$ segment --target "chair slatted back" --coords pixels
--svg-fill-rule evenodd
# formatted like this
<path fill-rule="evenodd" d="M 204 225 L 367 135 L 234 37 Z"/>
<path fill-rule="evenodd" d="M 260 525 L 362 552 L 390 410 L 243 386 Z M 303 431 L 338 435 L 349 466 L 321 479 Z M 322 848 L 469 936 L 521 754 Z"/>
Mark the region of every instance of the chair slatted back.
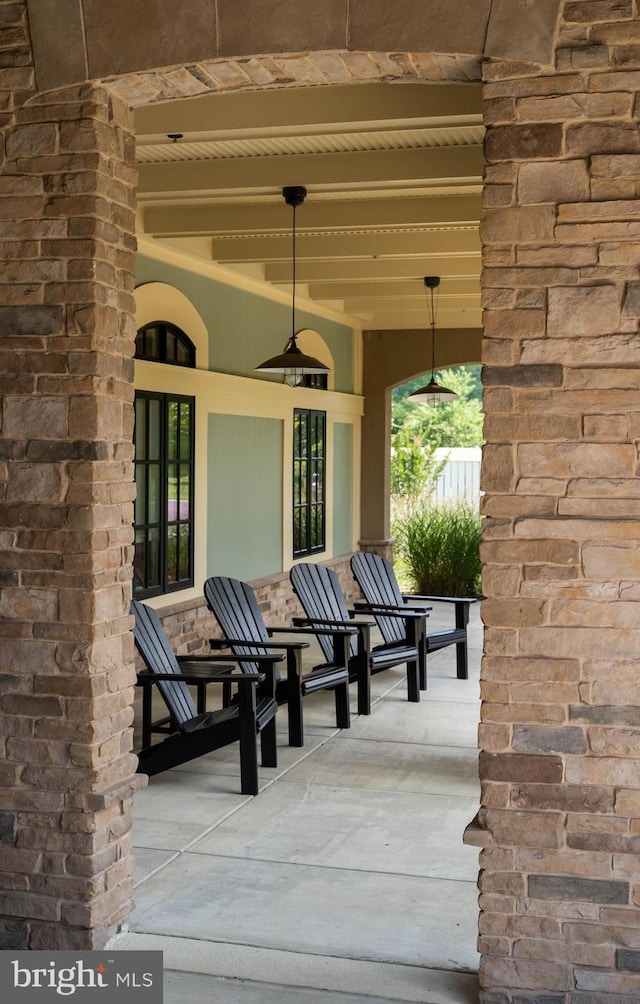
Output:
<path fill-rule="evenodd" d="M 392 563 L 378 554 L 366 552 L 358 552 L 351 557 L 351 570 L 365 598 L 368 603 L 402 607 L 406 605 L 399 588 Z M 396 643 L 405 641 L 405 624 L 400 618 L 390 618 L 378 613 L 375 619 L 385 643 Z"/>
<path fill-rule="evenodd" d="M 249 584 L 233 578 L 222 576 L 213 576 L 204 583 L 204 594 L 207 606 L 218 622 L 225 637 L 251 640 L 265 645 L 258 647 L 249 647 L 245 645 L 230 645 L 231 650 L 238 656 L 261 654 L 269 654 L 273 651 L 269 646 L 269 636 L 253 590 Z M 245 673 L 257 673 L 261 670 L 257 663 L 243 660 L 240 664 Z"/>
<path fill-rule="evenodd" d="M 135 619 L 134 630 L 134 641 L 147 668 L 152 673 L 171 673 L 181 677 L 181 670 L 156 611 L 139 601 L 133 600 L 130 609 Z M 177 679 L 176 682 L 160 680 L 157 685 L 168 708 L 180 728 L 197 716 L 197 711 L 188 688 L 184 681 Z"/>
<path fill-rule="evenodd" d="M 298 598 L 307 617 L 334 620 L 350 621 L 350 615 L 337 573 L 323 565 L 303 562 L 293 566 L 290 571 L 290 580 L 294 591 Z M 332 662 L 334 658 L 333 639 L 328 635 L 318 635 L 317 639 L 327 662 Z M 357 641 L 354 635 L 350 637 L 350 655 L 357 655 Z"/>

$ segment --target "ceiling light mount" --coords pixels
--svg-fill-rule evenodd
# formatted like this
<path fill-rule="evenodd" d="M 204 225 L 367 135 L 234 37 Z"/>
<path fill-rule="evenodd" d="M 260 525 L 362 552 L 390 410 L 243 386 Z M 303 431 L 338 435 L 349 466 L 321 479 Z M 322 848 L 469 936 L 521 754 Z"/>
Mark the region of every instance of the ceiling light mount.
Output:
<path fill-rule="evenodd" d="M 297 343 L 295 311 L 296 289 L 296 210 L 304 201 L 307 195 L 307 189 L 302 186 L 285 186 L 281 191 L 286 204 L 292 208 L 292 324 L 291 335 L 282 353 L 267 360 L 258 366 L 255 370 L 283 374 L 285 383 L 291 386 L 300 385 L 305 375 L 328 374 L 329 368 L 319 360 L 302 352 Z"/>
<path fill-rule="evenodd" d="M 281 190 L 286 204 L 295 209 L 296 208 L 304 203 L 307 195 L 307 189 L 302 186 L 286 186 Z"/>
<path fill-rule="evenodd" d="M 440 276 L 426 276 L 424 278 L 425 294 L 427 301 L 431 331 L 432 354 L 431 361 L 431 377 L 428 383 L 409 395 L 410 400 L 434 406 L 442 402 L 455 400 L 458 396 L 455 392 L 444 386 L 438 384 L 435 380 L 435 338 L 436 316 L 436 306 L 434 298 L 434 292 L 440 285 Z"/>

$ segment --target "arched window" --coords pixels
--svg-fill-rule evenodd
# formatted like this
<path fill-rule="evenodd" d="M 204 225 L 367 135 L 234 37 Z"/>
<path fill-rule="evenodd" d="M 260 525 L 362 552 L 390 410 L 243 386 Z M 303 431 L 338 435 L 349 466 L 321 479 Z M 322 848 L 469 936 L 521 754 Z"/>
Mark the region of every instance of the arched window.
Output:
<path fill-rule="evenodd" d="M 195 368 L 195 347 L 192 341 L 182 330 L 172 323 L 164 321 L 155 321 L 141 327 L 137 333 L 135 358 L 139 359 Z"/>
<path fill-rule="evenodd" d="M 173 393 L 162 393 L 138 390 L 135 395 L 135 474 L 137 490 L 134 520 L 135 535 L 134 596 L 141 599 L 193 586 L 194 459 L 195 449 L 195 398 Z M 169 322 L 157 321 L 145 325 L 138 330 L 136 340 L 136 358 L 185 367 L 195 367 L 195 345 L 182 330 Z"/>

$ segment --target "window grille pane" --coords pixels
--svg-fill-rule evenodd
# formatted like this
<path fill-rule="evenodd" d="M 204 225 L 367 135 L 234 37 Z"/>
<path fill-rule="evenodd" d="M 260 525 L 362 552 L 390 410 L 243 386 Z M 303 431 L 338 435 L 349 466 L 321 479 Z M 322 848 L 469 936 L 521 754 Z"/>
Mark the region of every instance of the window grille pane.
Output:
<path fill-rule="evenodd" d="M 177 582 L 178 576 L 178 530 L 177 525 L 173 524 L 168 527 L 167 534 L 167 557 L 166 564 L 167 580 L 168 584 Z"/>
<path fill-rule="evenodd" d="M 158 524 L 161 518 L 161 470 L 159 465 L 150 465 L 147 467 L 148 475 L 147 485 L 148 489 L 148 501 L 146 522 L 153 524 Z"/>
<path fill-rule="evenodd" d="M 133 575 L 134 589 L 142 589 L 146 588 L 146 533 L 144 529 L 136 531 L 135 535 L 134 556 L 134 564 Z"/>
<path fill-rule="evenodd" d="M 161 546 L 160 531 L 159 527 L 153 527 L 149 529 L 146 545 L 146 588 L 150 589 L 158 587 L 161 582 Z"/>
<path fill-rule="evenodd" d="M 168 431 L 167 454 L 168 460 L 173 460 L 177 459 L 178 453 L 178 435 L 179 403 L 176 401 L 168 401 L 168 408 L 167 425 Z"/>
<path fill-rule="evenodd" d="M 179 410 L 179 430 L 180 446 L 179 455 L 181 460 L 190 460 L 191 446 L 191 411 L 189 403 L 185 402 L 181 402 Z"/>
<path fill-rule="evenodd" d="M 179 552 L 178 575 L 180 580 L 188 579 L 190 574 L 190 528 L 188 524 L 182 523 L 179 528 Z"/>
<path fill-rule="evenodd" d="M 134 440 L 136 460 L 142 460 L 146 459 L 147 451 L 147 400 L 143 398 L 137 398 L 135 402 L 135 433 Z"/>
<path fill-rule="evenodd" d="M 178 469 L 178 518 L 182 520 L 188 520 L 190 512 L 190 470 L 188 466 L 183 464 Z"/>
<path fill-rule="evenodd" d="M 306 507 L 301 507 L 298 509 L 299 531 L 299 551 L 307 551 L 307 519 L 308 511 Z"/>
<path fill-rule="evenodd" d="M 182 365 L 189 365 L 190 361 L 190 354 L 188 346 L 185 345 L 182 339 L 176 339 L 175 354 L 176 363 L 177 362 Z"/>
<path fill-rule="evenodd" d="M 147 520 L 146 468 L 139 463 L 136 467 L 136 473 L 135 477 L 136 485 L 136 497 L 134 505 L 134 522 L 136 525 L 145 524 Z"/>
<path fill-rule="evenodd" d="M 148 459 L 154 461 L 160 461 L 160 449 L 162 436 L 161 421 L 161 401 L 155 397 L 148 400 Z"/>
<path fill-rule="evenodd" d="M 176 464 L 171 463 L 168 465 L 167 486 L 167 518 L 169 522 L 175 522 L 178 518 L 178 503 L 179 499 L 178 482 L 178 469 Z"/>
<path fill-rule="evenodd" d="M 167 328 L 165 333 L 166 343 L 166 348 L 165 359 L 167 363 L 175 362 L 176 356 L 176 334 L 174 330 Z"/>

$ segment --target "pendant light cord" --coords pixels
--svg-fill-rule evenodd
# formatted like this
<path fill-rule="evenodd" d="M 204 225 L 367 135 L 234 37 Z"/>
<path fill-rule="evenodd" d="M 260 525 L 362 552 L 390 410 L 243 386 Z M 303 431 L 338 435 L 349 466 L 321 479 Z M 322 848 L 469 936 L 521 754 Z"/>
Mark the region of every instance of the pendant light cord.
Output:
<path fill-rule="evenodd" d="M 291 345 L 296 346 L 295 321 L 296 291 L 296 206 L 294 202 L 293 209 L 292 236 L 292 332 Z"/>
<path fill-rule="evenodd" d="M 431 380 L 434 381 L 435 365 L 435 329 L 436 323 L 434 301 L 434 287 L 429 287 L 430 297 L 430 321 L 432 337 L 432 357 Z"/>

